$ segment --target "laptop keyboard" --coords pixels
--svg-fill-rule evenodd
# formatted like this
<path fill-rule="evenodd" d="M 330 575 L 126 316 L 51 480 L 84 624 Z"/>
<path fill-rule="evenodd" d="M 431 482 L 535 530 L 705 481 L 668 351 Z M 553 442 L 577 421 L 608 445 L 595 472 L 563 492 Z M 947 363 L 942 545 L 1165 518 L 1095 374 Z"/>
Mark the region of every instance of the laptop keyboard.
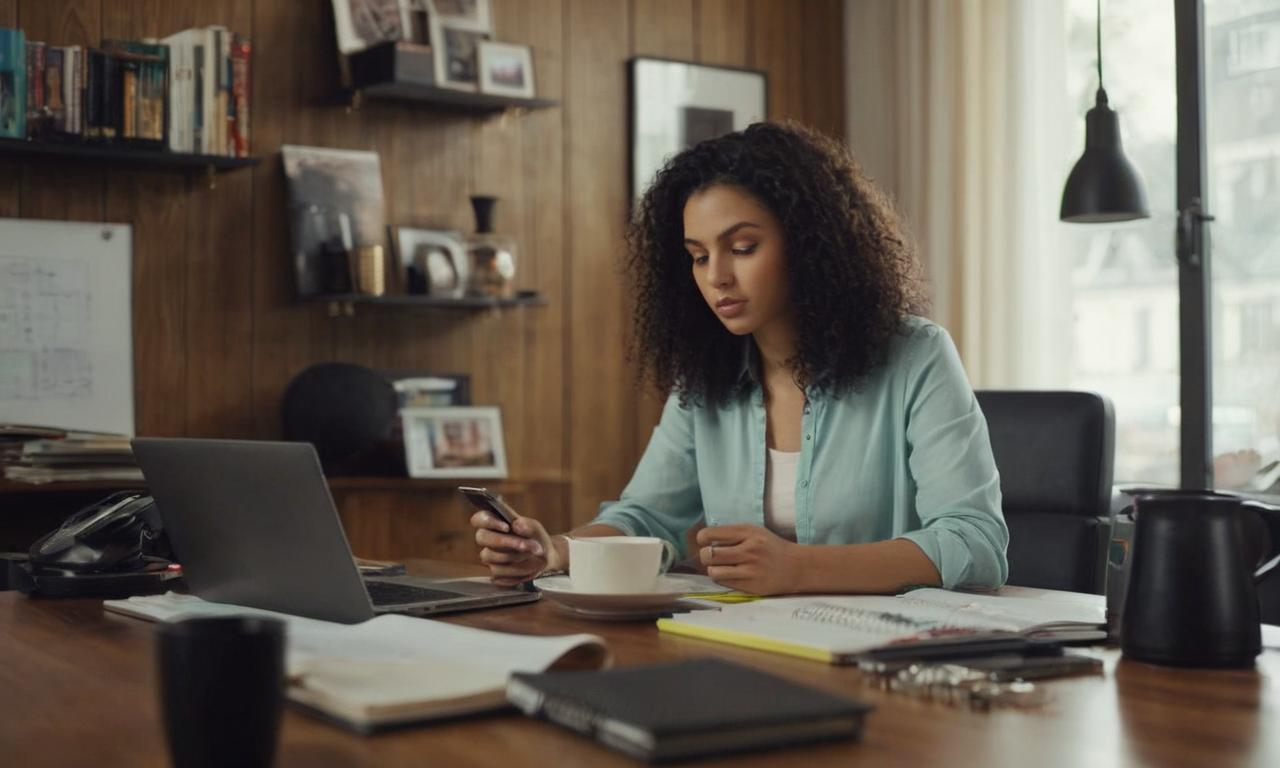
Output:
<path fill-rule="evenodd" d="M 414 603 L 463 597 L 462 593 L 413 586 L 402 584 L 377 581 L 365 582 L 365 586 L 374 605 L 381 606 Z"/>

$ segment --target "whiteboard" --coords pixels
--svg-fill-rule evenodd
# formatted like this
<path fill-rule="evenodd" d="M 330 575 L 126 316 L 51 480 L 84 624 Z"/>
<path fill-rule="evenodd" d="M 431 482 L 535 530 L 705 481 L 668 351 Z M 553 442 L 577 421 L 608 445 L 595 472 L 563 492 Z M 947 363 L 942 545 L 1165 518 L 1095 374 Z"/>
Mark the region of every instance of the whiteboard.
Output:
<path fill-rule="evenodd" d="M 0 423 L 30 424 L 68 429 L 134 435 L 134 417 L 131 297 L 131 229 L 130 225 L 0 219 Z"/>

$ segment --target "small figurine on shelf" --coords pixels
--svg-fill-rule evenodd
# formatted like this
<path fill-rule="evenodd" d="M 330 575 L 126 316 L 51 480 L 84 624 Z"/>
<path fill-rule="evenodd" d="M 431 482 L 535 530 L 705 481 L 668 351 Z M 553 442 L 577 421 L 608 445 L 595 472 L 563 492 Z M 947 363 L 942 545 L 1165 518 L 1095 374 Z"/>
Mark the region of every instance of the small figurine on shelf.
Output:
<path fill-rule="evenodd" d="M 476 297 L 512 298 L 515 294 L 516 246 L 514 239 L 506 235 L 494 233 L 492 227 L 492 216 L 497 197 L 476 195 L 470 198 L 476 221 L 476 232 L 466 241 L 467 269 L 466 295 Z"/>

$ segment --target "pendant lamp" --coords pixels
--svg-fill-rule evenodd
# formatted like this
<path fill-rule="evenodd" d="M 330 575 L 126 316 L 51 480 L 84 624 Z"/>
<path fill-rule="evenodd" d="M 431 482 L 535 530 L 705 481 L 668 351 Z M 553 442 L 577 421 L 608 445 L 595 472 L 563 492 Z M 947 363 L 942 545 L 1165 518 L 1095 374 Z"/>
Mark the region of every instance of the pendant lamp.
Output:
<path fill-rule="evenodd" d="M 1101 25 L 1101 0 L 1097 2 L 1096 42 L 1099 86 L 1096 95 L 1096 105 L 1086 113 L 1086 139 L 1084 152 L 1071 171 L 1065 184 L 1060 211 L 1060 219 L 1067 222 L 1088 223 L 1118 222 L 1150 217 L 1145 193 L 1135 168 L 1123 153 L 1117 113 L 1110 109 L 1102 78 Z"/>

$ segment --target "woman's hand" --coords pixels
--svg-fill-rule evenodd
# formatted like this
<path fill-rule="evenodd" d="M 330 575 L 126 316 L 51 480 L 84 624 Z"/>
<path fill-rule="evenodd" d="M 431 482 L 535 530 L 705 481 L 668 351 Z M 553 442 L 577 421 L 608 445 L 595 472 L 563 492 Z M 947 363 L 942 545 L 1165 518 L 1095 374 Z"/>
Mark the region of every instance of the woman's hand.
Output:
<path fill-rule="evenodd" d="M 521 516 L 514 522 L 514 531 L 510 530 L 507 524 L 488 512 L 478 510 L 469 520 L 476 529 L 475 541 L 481 548 L 478 559 L 489 567 L 492 581 L 501 586 L 514 586 L 534 578 L 546 570 L 559 570 L 563 568 L 560 555 L 543 525 L 535 519 Z"/>
<path fill-rule="evenodd" d="M 754 525 L 739 524 L 703 528 L 697 535 L 700 560 L 706 567 L 708 576 L 718 583 L 745 592 L 763 595 L 795 593 L 800 590 L 800 578 L 799 545 L 781 538 L 766 528 Z"/>

